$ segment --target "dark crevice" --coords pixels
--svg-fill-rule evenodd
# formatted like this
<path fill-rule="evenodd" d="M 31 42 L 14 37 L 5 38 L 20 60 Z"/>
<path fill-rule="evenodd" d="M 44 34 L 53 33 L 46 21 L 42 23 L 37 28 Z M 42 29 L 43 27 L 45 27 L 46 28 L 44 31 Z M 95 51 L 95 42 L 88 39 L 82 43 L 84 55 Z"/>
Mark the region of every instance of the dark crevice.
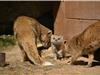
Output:
<path fill-rule="evenodd" d="M 0 13 L 2 14 L 0 17 L 0 35 L 5 34 L 13 34 L 13 24 L 15 20 L 18 16 L 22 16 L 22 15 L 31 17 L 35 18 L 42 24 L 46 27 L 52 30 L 53 32 L 54 30 L 54 24 L 55 18 L 54 16 L 56 16 L 57 12 L 60 2 L 61 1 L 49 1 L 51 2 L 45 1 L 5 1 L 7 2 L 2 1 L 1 3 L 0 1 L 0 11 L 1 9 Z M 56 10 L 56 14 L 54 15 L 53 12 L 54 14 L 54 10 Z"/>

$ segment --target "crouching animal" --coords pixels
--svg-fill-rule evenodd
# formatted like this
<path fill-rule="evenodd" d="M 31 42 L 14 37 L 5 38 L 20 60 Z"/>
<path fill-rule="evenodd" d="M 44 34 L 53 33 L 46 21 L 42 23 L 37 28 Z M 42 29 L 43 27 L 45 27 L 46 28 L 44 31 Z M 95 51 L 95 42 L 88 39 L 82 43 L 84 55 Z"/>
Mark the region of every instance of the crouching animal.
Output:
<path fill-rule="evenodd" d="M 18 44 L 22 52 L 22 54 L 24 58 L 25 61 L 26 59 L 26 57 L 33 63 L 37 65 L 39 65 L 43 63 L 43 61 L 38 52 L 37 47 L 38 42 L 36 41 L 38 40 L 42 43 L 45 48 L 48 48 L 50 45 L 50 40 L 52 32 L 53 31 L 51 31 L 47 29 L 37 21 L 35 19 L 25 16 L 21 16 L 17 18 L 14 23 L 14 27 L 13 31 L 14 29 L 14 34 L 18 42 Z M 45 33 L 44 31 L 45 29 Z"/>
<path fill-rule="evenodd" d="M 96 49 L 97 51 L 97 48 L 100 48 L 100 34 L 99 36 L 100 32 L 100 22 L 97 22 L 93 24 L 86 28 L 83 32 L 78 35 L 74 36 L 70 41 L 71 42 L 67 43 L 66 48 L 66 53 L 70 53 L 71 55 L 71 64 L 73 64 L 79 56 L 84 55 L 82 54 L 87 54 L 89 58 L 88 65 L 87 64 L 88 67 L 92 66 L 92 64 L 94 57 L 94 53 Z"/>
<path fill-rule="evenodd" d="M 63 37 L 64 36 L 58 35 L 52 35 L 51 38 L 51 46 L 53 51 L 54 57 L 54 59 L 61 59 L 65 57 L 65 43 L 66 43 Z"/>

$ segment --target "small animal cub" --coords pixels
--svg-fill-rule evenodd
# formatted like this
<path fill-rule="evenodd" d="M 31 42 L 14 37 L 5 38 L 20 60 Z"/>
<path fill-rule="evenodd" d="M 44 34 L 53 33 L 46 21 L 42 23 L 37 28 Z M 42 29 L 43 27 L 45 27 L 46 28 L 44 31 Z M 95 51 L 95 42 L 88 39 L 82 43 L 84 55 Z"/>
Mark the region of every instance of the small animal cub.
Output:
<path fill-rule="evenodd" d="M 63 38 L 63 36 L 59 35 L 52 35 L 51 38 L 51 46 L 53 51 L 54 57 L 54 59 L 59 59 L 64 58 L 64 56 L 65 54 L 64 55 L 65 51 L 64 53 L 65 49 L 65 44 L 63 43 L 66 43 Z"/>

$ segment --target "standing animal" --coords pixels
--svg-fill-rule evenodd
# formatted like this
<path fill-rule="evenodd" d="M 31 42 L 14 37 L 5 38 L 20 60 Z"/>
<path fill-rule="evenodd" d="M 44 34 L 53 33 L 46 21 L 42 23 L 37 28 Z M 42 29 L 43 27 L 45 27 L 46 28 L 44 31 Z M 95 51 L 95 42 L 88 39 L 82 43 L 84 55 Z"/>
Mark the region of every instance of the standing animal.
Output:
<path fill-rule="evenodd" d="M 55 60 L 56 59 L 60 59 L 64 57 L 65 53 L 64 55 L 65 48 L 63 36 L 57 35 L 52 35 L 51 38 L 51 45 L 54 55 Z"/>
<path fill-rule="evenodd" d="M 100 32 L 100 22 L 97 22 L 93 24 L 86 28 L 83 32 L 78 35 L 74 36 L 69 42 L 68 44 L 67 42 L 66 49 L 66 55 L 69 54 L 71 54 L 71 64 L 73 64 L 79 56 L 83 55 L 84 53 L 88 55 L 89 59 L 87 67 L 88 65 L 88 67 L 92 66 L 92 64 L 94 57 L 94 53 L 96 49 L 100 47 L 100 34 L 99 36 Z"/>
<path fill-rule="evenodd" d="M 48 48 L 50 45 L 50 40 L 52 32 L 51 31 L 47 29 L 37 21 L 33 18 L 32 18 L 25 16 L 20 16 L 15 20 L 14 24 L 14 28 L 13 31 L 14 29 L 14 34 L 18 42 L 18 44 L 22 52 L 24 59 L 25 60 L 27 59 L 24 57 L 28 56 L 27 57 L 30 61 L 36 65 L 39 65 L 43 63 L 43 61 L 38 52 L 37 48 L 37 44 L 38 44 L 37 40 L 41 42 L 42 43 L 44 47 Z"/>

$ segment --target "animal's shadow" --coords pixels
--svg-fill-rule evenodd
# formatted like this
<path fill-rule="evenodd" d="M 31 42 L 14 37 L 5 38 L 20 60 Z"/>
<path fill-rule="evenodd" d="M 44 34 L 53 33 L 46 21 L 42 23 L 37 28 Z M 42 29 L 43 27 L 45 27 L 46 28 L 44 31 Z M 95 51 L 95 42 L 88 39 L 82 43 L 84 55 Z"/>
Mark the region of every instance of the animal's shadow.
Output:
<path fill-rule="evenodd" d="M 84 66 L 88 64 L 88 62 L 80 61 L 76 61 L 75 60 L 74 65 L 84 65 Z M 96 62 L 92 62 L 92 66 L 100 66 L 100 61 Z"/>

